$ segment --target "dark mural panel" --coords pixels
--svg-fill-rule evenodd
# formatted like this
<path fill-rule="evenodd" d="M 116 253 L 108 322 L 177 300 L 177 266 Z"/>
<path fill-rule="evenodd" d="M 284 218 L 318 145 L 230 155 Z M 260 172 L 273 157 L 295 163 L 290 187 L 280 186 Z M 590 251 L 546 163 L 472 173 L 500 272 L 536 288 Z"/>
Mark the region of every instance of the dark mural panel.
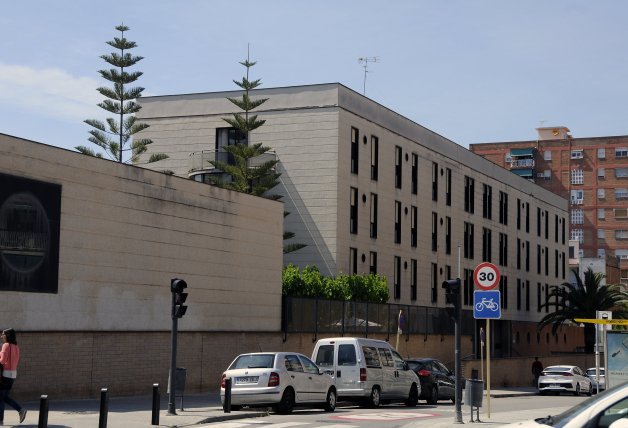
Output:
<path fill-rule="evenodd" d="M 61 189 L 60 185 L 23 178 L 0 173 L 0 290 L 5 291 L 35 292 L 42 293 L 58 293 L 58 270 L 60 223 Z"/>

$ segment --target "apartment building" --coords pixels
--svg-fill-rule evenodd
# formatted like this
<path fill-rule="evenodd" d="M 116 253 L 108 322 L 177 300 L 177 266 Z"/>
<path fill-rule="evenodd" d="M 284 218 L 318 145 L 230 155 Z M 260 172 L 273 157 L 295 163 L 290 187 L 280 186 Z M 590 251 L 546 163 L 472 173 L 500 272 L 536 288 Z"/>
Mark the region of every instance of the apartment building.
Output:
<path fill-rule="evenodd" d="M 503 316 L 505 320 L 536 321 L 542 317 L 539 307 L 546 299 L 549 285 L 564 282 L 567 268 L 567 201 L 525 179 L 506 170 L 387 108 L 339 84 L 305 86 L 256 90 L 251 95 L 270 99 L 254 112 L 267 123 L 247 137 L 239 135 L 222 120 L 233 112 L 233 106 L 225 97 L 238 97 L 240 92 L 226 92 L 147 97 L 142 97 L 138 119 L 151 125 L 142 136 L 154 140 L 146 156 L 154 152 L 168 153 L 170 158 L 150 166 L 159 169 L 170 169 L 178 175 L 204 181 L 204 175 L 215 173 L 207 160 L 222 157 L 222 146 L 243 138 L 272 147 L 282 174 L 280 188 L 288 215 L 283 227 L 296 233 L 295 241 L 308 244 L 304 249 L 285 255 L 284 262 L 302 266 L 315 265 L 325 274 L 374 272 L 387 276 L 392 303 L 445 307 L 443 280 L 460 276 L 463 281 L 463 305 L 470 311 L 473 298 L 473 270 L 481 261 L 491 261 L 500 267 Z"/>
<path fill-rule="evenodd" d="M 621 282 L 628 285 L 628 136 L 595 137 L 591 138 L 573 138 L 568 127 L 538 127 L 538 139 L 533 141 L 500 142 L 469 145 L 471 151 L 569 201 L 569 237 L 579 243 L 578 258 L 583 259 L 619 257 Z M 607 282 L 617 279 L 615 261 L 609 260 L 604 271 L 608 275 Z"/>

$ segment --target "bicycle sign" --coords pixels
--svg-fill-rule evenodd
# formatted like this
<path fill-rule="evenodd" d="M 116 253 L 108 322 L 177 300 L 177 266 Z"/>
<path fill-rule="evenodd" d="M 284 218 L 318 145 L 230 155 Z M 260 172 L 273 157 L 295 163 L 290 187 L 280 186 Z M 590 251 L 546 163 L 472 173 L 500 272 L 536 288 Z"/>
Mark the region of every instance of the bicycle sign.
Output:
<path fill-rule="evenodd" d="M 474 293 L 473 308 L 474 306 L 474 319 L 501 319 L 500 294 L 500 290 L 483 291 L 477 290 Z"/>
<path fill-rule="evenodd" d="M 500 278 L 500 273 L 498 268 L 494 264 L 486 262 L 482 262 L 476 267 L 474 271 L 474 282 L 479 289 L 484 290 L 490 290 L 494 288 L 498 285 Z"/>

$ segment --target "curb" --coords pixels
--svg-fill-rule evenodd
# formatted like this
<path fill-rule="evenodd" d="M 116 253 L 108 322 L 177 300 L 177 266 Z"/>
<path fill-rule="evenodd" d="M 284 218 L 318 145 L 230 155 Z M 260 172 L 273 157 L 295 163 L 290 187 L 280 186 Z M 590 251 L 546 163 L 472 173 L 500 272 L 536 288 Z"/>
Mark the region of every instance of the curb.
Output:
<path fill-rule="evenodd" d="M 263 417 L 267 416 L 269 412 L 239 412 L 236 414 L 232 414 L 226 413 L 222 415 L 212 416 L 206 418 L 192 425 L 196 425 L 206 423 L 220 422 L 234 420 L 250 418 Z M 219 410 L 222 411 L 222 409 Z"/>

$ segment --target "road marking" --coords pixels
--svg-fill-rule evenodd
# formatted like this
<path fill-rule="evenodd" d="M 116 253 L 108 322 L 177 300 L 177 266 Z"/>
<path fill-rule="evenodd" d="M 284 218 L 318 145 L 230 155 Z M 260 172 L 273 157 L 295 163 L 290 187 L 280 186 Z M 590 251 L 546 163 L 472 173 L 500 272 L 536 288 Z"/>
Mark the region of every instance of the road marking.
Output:
<path fill-rule="evenodd" d="M 314 423 L 304 422 L 294 422 L 272 423 L 260 420 L 253 420 L 245 422 L 225 422 L 213 423 L 205 425 L 198 425 L 199 428 L 205 427 L 206 428 L 241 428 L 254 425 L 264 425 L 264 428 L 283 428 L 306 425 L 311 425 Z M 359 425 L 335 424 L 327 424 L 316 427 L 311 428 L 359 428 Z"/>
<path fill-rule="evenodd" d="M 438 416 L 437 414 L 425 413 L 403 412 L 380 412 L 378 413 L 373 413 L 353 414 L 337 416 L 333 416 L 333 419 L 352 420 L 372 420 L 389 421 L 400 420 L 415 419 Z"/>

